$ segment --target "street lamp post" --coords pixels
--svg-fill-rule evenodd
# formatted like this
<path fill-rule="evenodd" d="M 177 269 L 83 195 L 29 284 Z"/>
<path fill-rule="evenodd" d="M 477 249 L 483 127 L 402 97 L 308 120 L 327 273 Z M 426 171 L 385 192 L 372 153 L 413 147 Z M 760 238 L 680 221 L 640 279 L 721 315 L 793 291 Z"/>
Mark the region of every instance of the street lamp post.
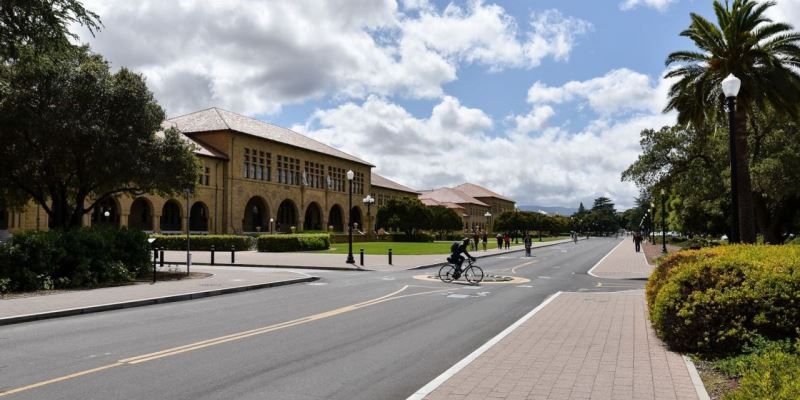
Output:
<path fill-rule="evenodd" d="M 190 218 L 189 205 L 191 189 L 187 187 L 185 190 L 186 202 L 186 224 L 187 252 L 187 275 L 191 274 L 190 273 L 191 262 L 190 245 Z"/>
<path fill-rule="evenodd" d="M 729 240 L 730 243 L 738 243 L 740 240 L 738 188 L 737 179 L 738 175 L 736 157 L 735 130 L 735 118 L 736 100 L 742 81 L 732 74 L 729 74 L 721 83 L 726 100 L 729 120 L 729 145 L 731 172 L 731 220 L 731 232 Z"/>
<path fill-rule="evenodd" d="M 661 190 L 662 220 L 662 253 L 667 253 L 666 242 L 666 237 L 665 208 L 666 194 L 666 190 L 662 188 Z"/>
<path fill-rule="evenodd" d="M 270 226 L 269 229 L 271 234 L 274 233 L 274 218 L 270 218 L 269 222 Z"/>
<path fill-rule="evenodd" d="M 371 205 L 374 204 L 375 200 L 369 193 L 362 201 L 365 206 L 366 204 L 367 210 L 367 222 L 366 231 L 368 235 L 372 229 L 371 218 Z"/>
<path fill-rule="evenodd" d="M 347 179 L 349 183 L 349 192 L 348 225 L 348 240 L 349 246 L 348 251 L 348 255 L 346 263 L 351 264 L 355 264 L 355 260 L 353 254 L 352 247 L 353 241 L 352 232 L 353 228 L 352 211 L 352 189 L 354 176 L 354 172 L 352 170 L 348 170 L 346 174 Z"/>
<path fill-rule="evenodd" d="M 486 218 L 487 222 L 486 231 L 487 233 L 490 232 L 490 219 L 492 215 L 491 213 L 487 211 L 484 215 Z"/>
<path fill-rule="evenodd" d="M 655 203 L 651 200 L 650 207 L 651 205 L 650 220 L 650 225 L 651 233 L 650 237 L 652 246 L 656 244 L 655 237 L 655 210 L 656 212 Z"/>

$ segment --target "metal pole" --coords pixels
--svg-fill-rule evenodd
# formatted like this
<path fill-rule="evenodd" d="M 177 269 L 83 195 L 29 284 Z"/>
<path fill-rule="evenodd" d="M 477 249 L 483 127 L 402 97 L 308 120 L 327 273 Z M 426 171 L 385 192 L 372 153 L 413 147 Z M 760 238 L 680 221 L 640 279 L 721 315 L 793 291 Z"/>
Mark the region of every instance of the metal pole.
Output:
<path fill-rule="evenodd" d="M 665 213 L 665 204 L 666 196 L 662 194 L 662 200 L 661 198 L 662 206 L 662 253 L 667 253 L 666 242 L 665 243 L 666 238 L 666 234 Z"/>
<path fill-rule="evenodd" d="M 154 247 L 153 269 L 153 283 L 156 283 L 156 273 L 157 265 L 158 249 Z"/>
<path fill-rule="evenodd" d="M 390 247 L 388 250 L 388 264 L 391 265 L 392 265 L 392 250 Z"/>
<path fill-rule="evenodd" d="M 164 265 L 164 249 L 162 246 L 160 249 L 160 266 L 163 267 Z"/>
<path fill-rule="evenodd" d="M 349 246 L 348 255 L 346 263 L 351 264 L 355 264 L 355 260 L 353 255 L 352 246 L 353 241 L 352 234 L 353 225 L 352 214 L 352 180 L 349 180 L 349 200 L 348 205 L 349 203 L 348 214 L 348 240 Z"/>
<path fill-rule="evenodd" d="M 186 253 L 187 251 L 187 275 L 191 274 L 190 273 L 191 262 L 190 245 L 190 221 L 189 196 L 190 192 L 189 189 L 186 189 L 186 228 L 187 248 Z"/>
<path fill-rule="evenodd" d="M 738 181 L 738 176 L 736 154 L 735 131 L 735 97 L 727 97 L 727 103 L 729 118 L 729 145 L 730 151 L 731 179 L 730 183 L 731 189 L 731 217 L 732 221 L 731 228 L 731 234 L 729 240 L 730 243 L 740 243 L 739 216 Z"/>
<path fill-rule="evenodd" d="M 214 265 L 215 263 L 215 249 L 214 245 L 211 245 L 210 248 L 211 253 L 210 255 L 211 265 Z"/>
<path fill-rule="evenodd" d="M 363 266 L 364 264 L 364 248 L 360 249 L 360 265 Z"/>
<path fill-rule="evenodd" d="M 231 264 L 235 264 L 235 247 L 233 244 L 231 247 Z"/>

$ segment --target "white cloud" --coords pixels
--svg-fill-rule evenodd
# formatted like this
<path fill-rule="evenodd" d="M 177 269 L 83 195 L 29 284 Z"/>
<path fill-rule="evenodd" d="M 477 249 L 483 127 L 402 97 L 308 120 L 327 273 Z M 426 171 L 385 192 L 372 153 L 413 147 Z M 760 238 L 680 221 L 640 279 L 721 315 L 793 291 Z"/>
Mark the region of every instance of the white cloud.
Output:
<path fill-rule="evenodd" d="M 371 161 L 377 166 L 375 172 L 414 188 L 426 189 L 466 182 L 481 184 L 514 198 L 523 204 L 560 205 L 576 205 L 581 201 L 587 202 L 599 196 L 610 196 L 622 208 L 629 207 L 638 192 L 633 184 L 620 182 L 620 173 L 634 161 L 640 152 L 639 135 L 642 129 L 657 128 L 674 123 L 676 117 L 658 112 L 640 114 L 620 119 L 601 117 L 577 132 L 546 126 L 545 121 L 553 114 L 549 106 L 536 107 L 528 116 L 518 117 L 516 128 L 499 136 L 491 136 L 492 120 L 482 110 L 465 107 L 456 98 L 446 97 L 433 108 L 429 117 L 417 118 L 402 107 L 383 98 L 372 96 L 360 104 L 352 102 L 327 110 L 318 110 L 306 123 L 292 128 Z M 537 135 L 523 134 L 531 130 L 541 130 Z"/>
<path fill-rule="evenodd" d="M 663 12 L 667 9 L 670 4 L 677 2 L 677 0 L 624 0 L 619 6 L 621 10 L 630 10 L 637 7 L 642 6 L 651 7 Z"/>
<path fill-rule="evenodd" d="M 602 115 L 610 115 L 632 111 L 656 113 L 662 110 L 666 104 L 666 95 L 670 82 L 662 80 L 655 82 L 648 76 L 625 68 L 612 70 L 603 76 L 583 81 L 571 81 L 559 87 L 552 87 L 538 81 L 531 86 L 528 93 L 528 102 L 535 104 L 559 104 L 579 100 L 585 100 L 591 109 Z"/>
<path fill-rule="evenodd" d="M 788 23 L 792 25 L 795 31 L 800 31 L 800 0 L 782 0 L 775 3 L 777 4 L 769 9 L 768 8 L 767 15 L 775 21 Z"/>
<path fill-rule="evenodd" d="M 514 18 L 498 6 L 473 0 L 462 9 L 451 4 L 441 11 L 426 0 L 405 0 L 400 9 L 394 0 L 365 0 L 341 2 L 302 0 L 287 2 L 264 2 L 253 0 L 233 0 L 221 2 L 143 0 L 135 2 L 88 0 L 86 6 L 100 15 L 105 27 L 95 38 L 79 27 L 73 29 L 116 66 L 126 66 L 145 75 L 157 98 L 172 116 L 214 105 L 251 115 L 276 113 L 285 105 L 327 96 L 339 99 L 363 99 L 370 95 L 438 98 L 444 95 L 443 85 L 456 80 L 461 64 L 476 63 L 492 69 L 536 67 L 544 58 L 567 59 L 577 37 L 591 28 L 588 23 L 551 10 L 532 14 L 528 29 L 521 32 Z"/>

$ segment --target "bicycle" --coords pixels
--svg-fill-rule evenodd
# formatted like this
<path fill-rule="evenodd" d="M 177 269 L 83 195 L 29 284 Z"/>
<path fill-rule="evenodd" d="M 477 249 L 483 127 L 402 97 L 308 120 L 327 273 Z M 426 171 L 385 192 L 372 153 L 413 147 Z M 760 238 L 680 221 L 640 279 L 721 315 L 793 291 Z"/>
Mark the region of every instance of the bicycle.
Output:
<path fill-rule="evenodd" d="M 462 274 L 467 281 L 472 284 L 478 284 L 484 279 L 484 271 L 478 266 L 474 264 L 471 260 L 467 259 L 468 265 L 462 270 Z M 455 265 L 449 263 L 442 266 L 439 271 L 438 276 L 441 281 L 445 283 L 449 283 L 456 280 L 454 276 L 455 270 Z"/>

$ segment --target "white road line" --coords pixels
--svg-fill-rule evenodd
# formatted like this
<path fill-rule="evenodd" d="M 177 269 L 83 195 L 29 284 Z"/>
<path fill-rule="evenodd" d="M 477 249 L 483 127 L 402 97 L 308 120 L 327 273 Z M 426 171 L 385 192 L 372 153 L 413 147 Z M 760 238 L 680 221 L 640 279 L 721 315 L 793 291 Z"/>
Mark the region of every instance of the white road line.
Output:
<path fill-rule="evenodd" d="M 508 335 L 552 301 L 563 292 L 559 291 L 545 300 L 538 306 L 517 321 L 463 359 L 450 368 L 407 398 L 407 400 L 420 400 L 432 392 L 442 384 L 461 370 Z"/>
<path fill-rule="evenodd" d="M 588 274 L 595 277 L 601 278 L 601 277 L 594 274 L 592 272 L 596 267 L 600 265 L 600 263 L 604 260 L 620 246 L 624 243 L 625 243 L 625 240 L 623 240 L 608 253 L 595 264 L 591 269 L 587 271 L 587 275 Z"/>

